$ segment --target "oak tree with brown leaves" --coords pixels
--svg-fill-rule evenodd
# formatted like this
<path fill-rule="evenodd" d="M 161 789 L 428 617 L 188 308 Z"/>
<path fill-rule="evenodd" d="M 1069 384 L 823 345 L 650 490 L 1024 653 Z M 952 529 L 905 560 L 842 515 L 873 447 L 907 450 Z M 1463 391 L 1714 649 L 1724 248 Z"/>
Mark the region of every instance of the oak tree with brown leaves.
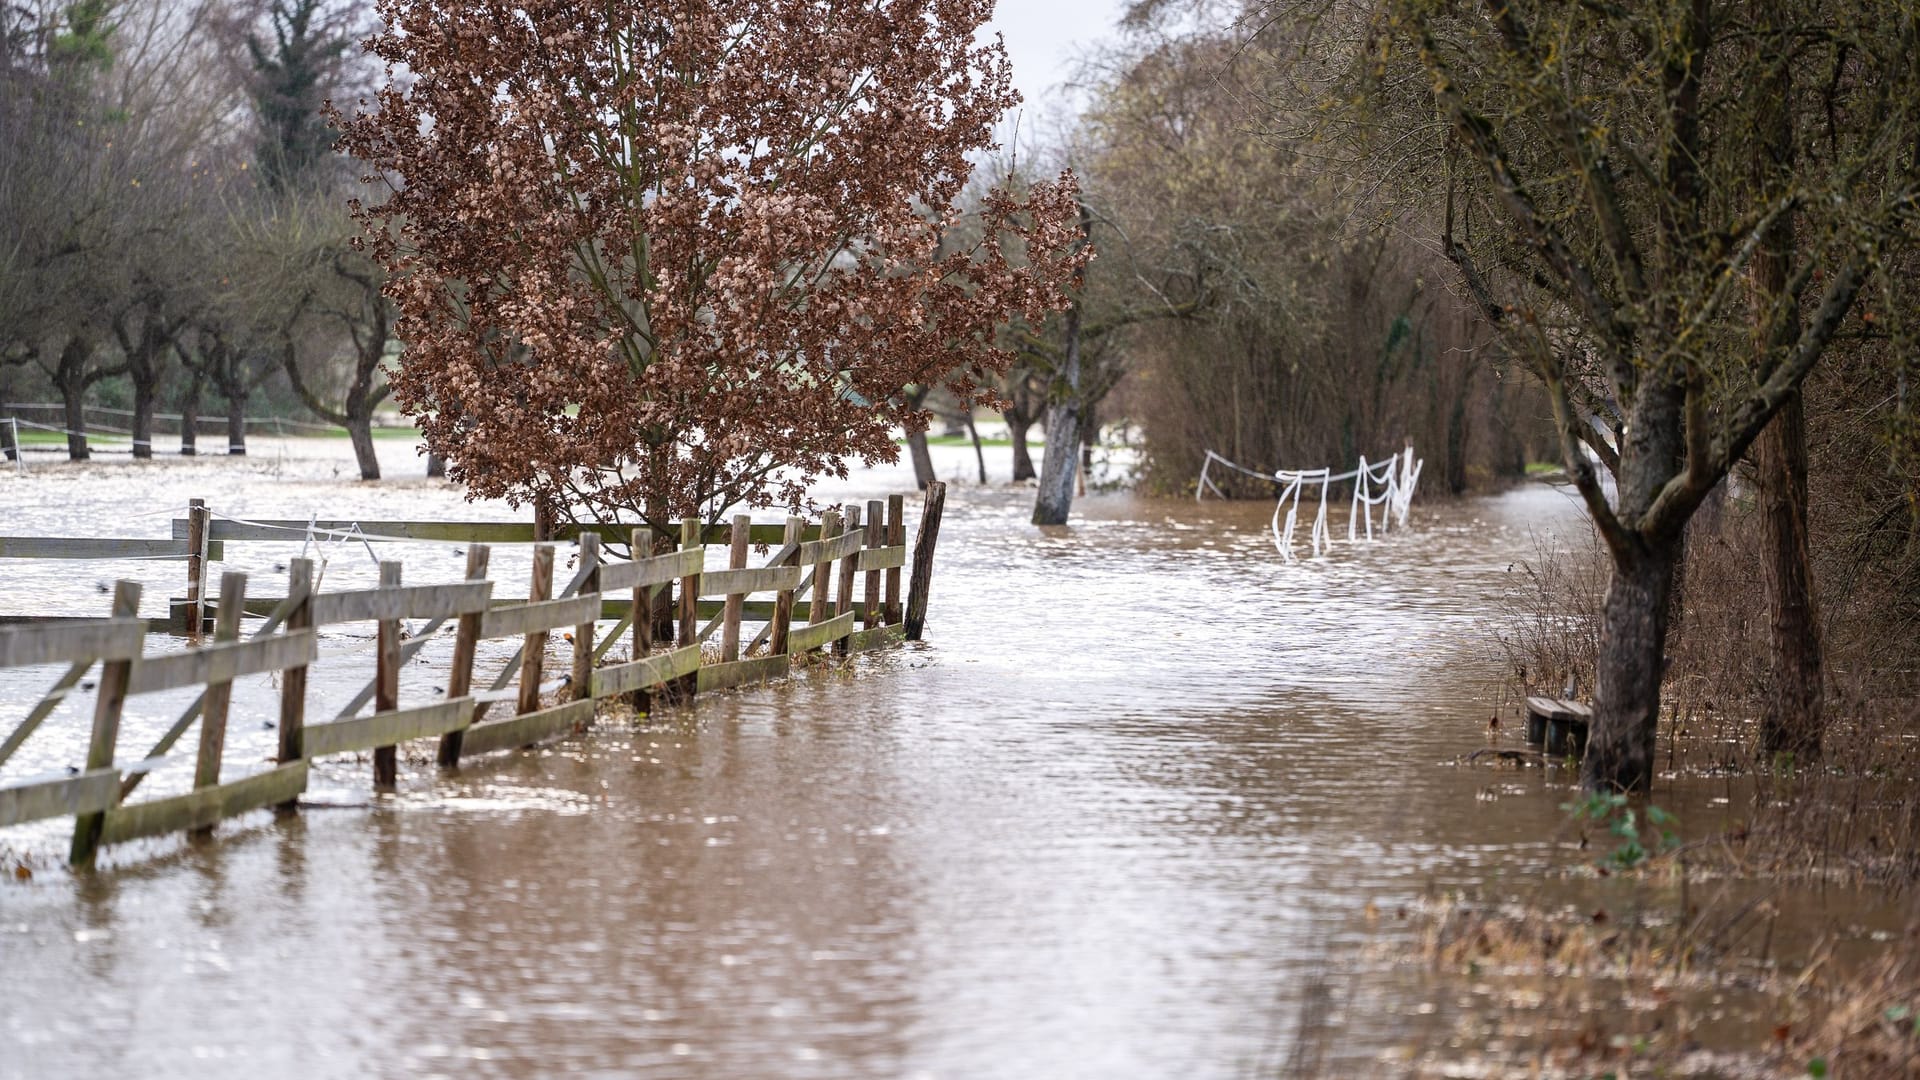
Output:
<path fill-rule="evenodd" d="M 533 503 L 570 516 L 641 518 L 659 526 L 689 513 L 714 518 L 731 504 L 803 506 L 813 478 L 845 474 L 847 460 L 894 461 L 894 428 L 923 429 L 927 417 L 901 394 L 911 384 L 944 383 L 969 402 L 982 394 L 969 375 L 1002 371 L 1010 357 L 995 344 L 994 328 L 1012 315 L 1036 318 L 1062 305 L 1062 287 L 1086 256 L 1073 245 L 1076 186 L 1069 173 L 1018 198 L 995 191 L 964 249 L 944 248 L 974 153 L 992 146 L 992 126 L 1017 100 L 1002 45 L 975 40 L 993 5 L 987 0 L 546 0 L 382 0 L 383 29 L 368 44 L 397 73 L 357 117 L 340 118 L 344 148 L 376 169 L 387 198 L 361 212 L 375 257 L 387 267 L 405 351 L 391 384 L 470 495 Z"/>

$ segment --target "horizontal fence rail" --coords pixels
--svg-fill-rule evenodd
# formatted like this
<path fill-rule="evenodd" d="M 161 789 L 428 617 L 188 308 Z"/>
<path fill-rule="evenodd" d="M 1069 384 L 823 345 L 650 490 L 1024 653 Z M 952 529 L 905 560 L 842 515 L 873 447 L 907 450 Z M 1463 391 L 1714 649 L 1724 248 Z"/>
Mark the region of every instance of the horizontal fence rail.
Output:
<path fill-rule="evenodd" d="M 616 699 L 647 709 L 655 696 L 688 703 L 696 694 L 778 679 L 809 654 L 851 655 L 919 636 L 945 489 L 930 487 L 918 541 L 909 560 L 901 495 L 852 507 L 813 523 L 755 524 L 742 515 L 723 526 L 683 521 L 677 551 L 646 529 L 576 528 L 577 569 L 556 597 L 553 544 L 534 543 L 529 596 L 513 600 L 493 596 L 488 543 L 530 540 L 530 526 L 415 522 L 244 522 L 214 517 L 197 501 L 171 541 L 99 541 L 103 551 L 148 553 L 101 557 L 190 557 L 201 575 L 218 542 L 302 539 L 321 527 L 371 539 L 453 540 L 469 544 L 466 582 L 404 587 L 400 563 L 382 562 L 379 588 L 315 592 L 313 562 L 290 559 L 285 596 L 247 597 L 247 574 L 222 574 L 217 599 L 206 599 L 203 579 L 189 581 L 188 648 L 146 656 L 147 623 L 136 617 L 141 585 L 119 581 L 108 618 L 0 626 L 0 667 L 67 664 L 64 674 L 0 743 L 1 766 L 75 688 L 97 685 L 85 768 L 0 784 L 0 827 L 57 817 L 75 818 L 70 861 L 89 866 L 104 845 L 179 832 L 205 834 L 221 821 L 261 808 L 295 808 L 314 758 L 372 752 L 375 788 L 394 785 L 399 744 L 436 738 L 440 767 L 476 754 L 527 747 L 589 726 L 599 701 Z M 314 723 L 306 717 L 307 669 L 321 659 L 318 627 L 372 622 L 374 676 L 338 715 Z M 224 748 L 233 680 L 266 673 L 279 684 L 278 756 L 238 777 L 224 777 Z M 120 718 L 129 697 L 198 687 L 202 693 L 142 759 L 118 765 Z M 455 650 L 442 701 L 399 708 L 400 673 L 435 631 L 453 622 Z M 161 798 L 131 800 L 140 782 L 197 723 L 193 790 Z M 520 647 L 487 687 L 475 687 L 477 644 L 517 638 Z M 548 675 L 548 642 L 556 634 L 569 644 L 570 668 Z M 603 536 L 630 542 L 631 560 L 602 558 Z M 726 544 L 727 567 L 707 569 L 709 544 Z M 747 566 L 748 549 L 758 543 L 774 549 L 762 566 Z M 913 566 L 905 619 L 901 607 L 901 574 Z M 628 659 L 602 659 L 626 633 Z M 0 538 L 0 554 L 20 554 L 32 546 Z M 268 616 L 243 640 L 243 614 Z M 406 620 L 431 620 L 404 640 Z M 215 612 L 209 636 L 200 608 Z M 744 624 L 765 624 L 749 640 Z M 98 665 L 96 684 L 80 681 Z"/>

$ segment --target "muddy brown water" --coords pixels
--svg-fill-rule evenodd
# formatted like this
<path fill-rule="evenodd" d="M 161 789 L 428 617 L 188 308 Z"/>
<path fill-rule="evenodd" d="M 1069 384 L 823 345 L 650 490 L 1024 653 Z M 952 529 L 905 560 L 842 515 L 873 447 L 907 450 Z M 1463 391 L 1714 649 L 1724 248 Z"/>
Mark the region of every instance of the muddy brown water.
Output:
<path fill-rule="evenodd" d="M 1282 1075 L 1310 1039 L 1328 1076 L 1389 1073 L 1412 1057 L 1516 1036 L 1496 1029 L 1497 1005 L 1409 960 L 1417 932 L 1393 914 L 1434 889 L 1534 893 L 1553 871 L 1589 857 L 1560 842 L 1569 776 L 1459 768 L 1454 759 L 1481 746 L 1500 677 L 1478 630 L 1509 566 L 1535 553 L 1536 533 L 1580 527 L 1564 493 L 1538 484 L 1489 498 L 1417 502 L 1412 528 L 1296 566 L 1281 565 L 1265 532 L 1270 506 L 1096 496 L 1079 502 L 1071 528 L 1029 527 L 1030 491 L 956 487 L 948 504 L 926 642 L 636 721 L 619 719 L 542 750 L 475 761 L 447 776 L 415 757 L 394 796 L 371 798 L 364 761 L 319 765 L 305 813 L 244 818 L 209 843 L 158 842 L 113 849 L 96 875 L 60 870 L 64 825 L 9 829 L 0 840 L 35 876 L 0 884 L 0 1076 L 1239 1077 Z M 22 533 L 159 536 L 190 494 L 240 517 L 516 518 L 505 505 L 468 506 L 442 484 L 342 480 L 343 447 L 287 442 L 247 461 L 46 467 L 0 480 L 12 527 Z M 178 565 L 0 563 L 0 608 L 98 614 L 111 576 L 142 576 L 150 614 L 175 590 Z M 85 712 L 67 705 L 0 780 L 57 769 L 84 752 Z M 272 749 L 270 684 L 238 687 L 228 762 L 263 759 Z M 362 635 L 324 641 L 315 702 L 344 700 L 371 666 Z M 457 579 L 463 562 L 449 544 L 388 547 L 414 582 Z M 185 702 L 161 696 L 130 709 L 121 757 L 131 761 Z M 1724 791 L 1694 783 L 1664 793 L 1684 823 L 1711 818 Z M 904 472 L 866 471 L 822 491 L 834 500 L 902 490 Z M 296 545 L 234 546 L 262 592 Z M 372 583 L 364 550 L 328 547 L 330 585 Z M 0 673 L 0 700 L 15 717 L 51 672 Z M 426 700 L 441 685 L 432 651 L 403 677 L 403 701 Z M 1586 880 L 1559 885 L 1569 906 L 1629 902 Z M 1751 1039 L 1753 1023 L 1730 997 L 1711 1039 Z M 1825 910 L 1833 894 L 1782 897 L 1788 915 Z M 185 786 L 178 769 L 155 775 L 151 794 Z"/>

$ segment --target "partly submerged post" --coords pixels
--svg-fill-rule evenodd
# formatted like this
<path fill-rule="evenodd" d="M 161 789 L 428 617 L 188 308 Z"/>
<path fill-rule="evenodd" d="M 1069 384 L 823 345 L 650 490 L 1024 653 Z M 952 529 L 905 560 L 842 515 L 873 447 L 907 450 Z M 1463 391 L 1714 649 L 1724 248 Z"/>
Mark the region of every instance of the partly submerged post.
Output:
<path fill-rule="evenodd" d="M 630 614 L 631 624 L 630 660 L 639 661 L 651 653 L 656 609 L 650 594 L 653 587 L 636 584 L 632 590 Z M 630 534 L 630 558 L 636 561 L 648 557 L 652 552 L 652 529 L 645 527 L 633 529 Z M 651 704 L 649 693 L 644 687 L 630 691 L 628 702 L 636 714 L 649 712 Z"/>
<path fill-rule="evenodd" d="M 835 616 L 843 615 L 854 609 L 854 592 L 860 551 L 856 550 L 846 555 L 841 562 L 835 608 Z M 862 533 L 860 508 L 856 505 L 850 505 L 845 509 L 843 535 Z M 849 637 L 843 636 L 834 642 L 833 653 L 837 656 L 847 656 Z"/>
<path fill-rule="evenodd" d="M 470 695 L 472 673 L 480 634 L 485 615 L 483 610 L 461 614 L 458 621 L 455 644 L 446 696 L 449 702 Z M 462 752 L 465 730 L 450 731 L 442 736 L 438 747 L 437 764 L 444 768 L 457 767 Z M 491 549 L 485 544 L 473 544 L 469 546 L 466 573 L 467 581 L 486 581 Z"/>
<path fill-rule="evenodd" d="M 870 628 L 878 624 L 881 617 L 881 587 L 883 572 L 878 570 L 868 570 L 864 576 L 860 621 L 862 628 Z M 880 500 L 870 500 L 867 505 L 866 546 L 870 549 L 885 547 L 887 534 L 884 513 L 884 503 Z"/>
<path fill-rule="evenodd" d="M 774 615 L 772 620 L 769 653 L 773 655 L 785 655 L 788 651 L 788 641 L 797 591 L 790 589 L 777 591 Z M 799 565 L 799 546 L 804 536 L 805 521 L 798 517 L 789 515 L 786 520 L 783 538 L 783 547 L 791 551 L 780 565 Z"/>
<path fill-rule="evenodd" d="M 885 571 L 885 594 L 883 620 L 887 625 L 895 625 L 901 622 L 901 568 L 896 564 Z M 894 493 L 887 501 L 886 543 L 887 547 L 902 547 L 905 542 L 904 509 L 904 495 Z"/>
<path fill-rule="evenodd" d="M 595 621 L 590 620 L 576 625 L 574 632 L 571 678 L 571 701 L 587 700 L 590 696 L 595 632 Z M 586 576 L 580 587 L 579 595 L 598 595 L 600 591 L 600 537 L 597 532 L 583 531 L 579 537 L 580 564 L 586 569 Z"/>
<path fill-rule="evenodd" d="M 936 481 L 928 487 L 913 556 L 913 564 L 905 617 L 905 636 L 907 640 L 921 640 L 927 607 L 934 554 L 943 511 L 946 488 L 945 483 Z"/>
<path fill-rule="evenodd" d="M 698 644 L 697 615 L 700 574 L 697 572 L 681 577 L 679 615 L 676 645 L 682 648 Z M 701 521 L 696 517 L 684 518 L 681 524 L 681 546 L 683 550 L 695 549 L 705 552 Z M 698 676 L 696 671 L 679 678 L 673 695 L 680 701 L 691 702 L 698 690 Z"/>
<path fill-rule="evenodd" d="M 832 577 L 833 565 L 830 560 L 822 560 L 813 565 L 813 595 L 808 622 L 816 624 L 828 621 L 834 614 L 832 604 Z M 839 512 L 830 510 L 823 514 L 818 535 L 824 552 L 824 542 L 839 535 L 840 517 Z"/>
<path fill-rule="evenodd" d="M 202 633 L 206 574 L 206 557 L 208 553 L 209 514 L 204 499 L 193 498 L 189 500 L 187 538 L 187 557 L 186 632 L 195 639 Z"/>
<path fill-rule="evenodd" d="M 546 629 L 527 632 L 523 640 L 517 704 L 517 714 L 524 715 L 538 711 L 544 656 L 548 635 Z M 553 573 L 554 547 L 545 543 L 534 546 L 532 572 L 527 601 L 530 605 L 551 599 Z"/>
<path fill-rule="evenodd" d="M 303 758 L 304 712 L 308 673 L 308 667 L 304 664 L 286 669 L 281 676 L 282 688 L 279 720 L 277 764 L 285 765 Z M 292 634 L 312 627 L 311 611 L 312 560 L 297 557 L 290 562 L 288 596 L 292 606 L 285 622 L 286 631 Z M 291 810 L 295 804 L 291 801 L 280 805 L 278 809 Z"/>
<path fill-rule="evenodd" d="M 104 662 L 99 683 L 86 766 L 88 772 L 112 767 L 121 715 L 130 681 L 133 658 Z M 75 831 L 70 849 L 70 861 L 77 866 L 91 866 L 97 852 L 105 821 L 105 812 L 93 812 L 76 816 Z M 120 581 L 116 583 L 112 610 L 113 617 L 136 617 L 141 588 L 136 582 Z"/>
<path fill-rule="evenodd" d="M 722 642 L 720 660 L 729 663 L 740 659 L 740 636 L 745 597 L 745 593 L 730 593 L 725 596 L 723 611 Z M 730 527 L 729 570 L 746 569 L 751 520 L 747 514 L 733 516 Z"/>
<path fill-rule="evenodd" d="M 398 708 L 398 681 L 402 661 L 400 653 L 400 619 L 382 619 L 377 622 L 377 667 L 375 697 L 375 713 L 392 712 Z M 373 754 L 373 783 L 376 789 L 391 788 L 397 784 L 397 746 L 375 747 Z M 400 587 L 402 575 L 402 564 L 397 561 L 382 561 L 380 565 L 379 587 L 383 589 Z"/>
<path fill-rule="evenodd" d="M 232 688 L 231 679 L 216 679 L 207 683 L 202 706 L 193 788 L 198 790 L 219 785 Z M 246 574 L 236 571 L 223 573 L 214 639 L 217 644 L 237 641 L 245 602 Z M 212 834 L 212 825 L 207 825 L 189 831 L 192 836 L 206 836 Z"/>

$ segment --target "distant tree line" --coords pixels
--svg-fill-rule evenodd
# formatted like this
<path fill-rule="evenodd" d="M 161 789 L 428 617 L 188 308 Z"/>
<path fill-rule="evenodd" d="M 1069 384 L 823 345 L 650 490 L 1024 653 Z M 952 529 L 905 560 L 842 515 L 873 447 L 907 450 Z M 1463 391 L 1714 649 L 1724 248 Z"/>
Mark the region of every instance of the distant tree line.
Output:
<path fill-rule="evenodd" d="M 362 6 L 338 0 L 44 0 L 0 6 L 0 398 L 50 394 L 61 401 L 70 457 L 86 459 L 88 402 L 123 401 L 130 409 L 134 456 L 153 454 L 156 412 L 177 411 L 187 453 L 201 413 L 225 412 L 232 452 L 243 452 L 248 411 L 302 409 L 349 431 L 363 478 L 380 475 L 371 432 L 375 408 L 386 398 L 385 367 L 397 350 L 381 268 L 355 249 L 346 200 L 356 169 L 333 150 L 336 136 L 321 113 L 325 100 L 354 94 L 369 74 L 359 46 Z"/>

